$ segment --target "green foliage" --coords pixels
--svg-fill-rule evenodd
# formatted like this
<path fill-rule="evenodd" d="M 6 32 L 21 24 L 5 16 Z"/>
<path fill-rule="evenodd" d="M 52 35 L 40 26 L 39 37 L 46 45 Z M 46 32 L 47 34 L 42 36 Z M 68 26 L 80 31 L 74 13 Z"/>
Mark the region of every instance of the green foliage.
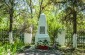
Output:
<path fill-rule="evenodd" d="M 24 30 L 26 29 L 29 30 L 29 28 L 32 24 L 33 28 L 33 29 L 32 33 L 33 31 L 33 35 L 34 37 L 37 31 L 38 23 L 38 18 L 40 10 L 41 12 L 41 13 L 45 13 L 47 21 L 48 27 L 48 32 L 50 37 L 53 43 L 54 39 L 58 36 L 57 35 L 60 31 L 58 30 L 63 29 L 67 30 L 67 37 L 71 36 L 71 35 L 73 31 L 72 28 L 73 30 L 73 17 L 72 13 L 73 15 L 73 10 L 75 10 L 77 13 L 77 18 L 76 16 L 77 20 L 77 31 L 83 33 L 84 35 L 85 31 L 84 32 L 85 28 L 85 19 L 84 21 L 85 16 L 84 18 L 85 14 L 83 12 L 79 12 L 83 10 L 82 8 L 85 7 L 81 4 L 83 2 L 79 0 L 77 1 L 78 0 L 74 0 L 78 2 L 74 4 L 73 0 L 72 2 L 68 1 L 65 3 L 64 1 L 64 3 L 59 0 L 51 0 L 53 1 L 47 0 L 45 1 L 43 0 L 42 6 L 41 4 L 41 10 L 40 9 L 40 5 L 37 6 L 32 4 L 34 3 L 29 1 L 32 1 L 30 0 L 25 1 L 27 2 L 27 3 L 30 7 L 29 7 L 27 5 L 26 9 L 21 9 L 19 10 L 14 9 L 14 13 L 13 16 L 14 14 L 13 21 L 13 30 L 18 29 L 19 31 Z M 9 20 L 10 22 L 9 17 L 9 13 L 10 9 L 12 6 L 11 4 L 10 6 L 10 2 L 7 6 L 7 3 L 4 2 L 5 0 L 2 2 L 2 0 L 0 2 L 0 30 L 5 29 L 5 30 L 9 30 L 9 24 L 10 24 Z M 10 49 L 12 53 L 16 53 L 18 49 L 19 50 L 23 45 L 24 44 L 19 41 L 21 40 L 16 40 L 14 44 L 15 45 L 8 44 L 8 43 L 4 45 L 3 46 L 0 42 L 0 55 L 4 54 L 2 53 L 6 54 L 5 53 L 7 54 L 7 49 Z M 34 14 L 33 12 L 31 13 L 32 12 L 27 12 L 28 9 L 27 8 L 30 8 L 31 6 L 32 9 L 30 10 L 35 9 L 35 10 Z M 61 9 L 58 8 L 61 7 L 59 8 L 64 7 L 62 6 L 66 4 L 68 5 L 64 6 L 67 8 L 65 9 L 64 10 L 64 11 Z M 16 5 L 18 4 L 14 4 L 15 6 L 19 6 L 22 4 Z M 17 34 L 13 36 L 15 37 L 20 37 L 17 35 Z M 39 0 L 39 4 L 40 3 L 42 0 Z M 67 4 L 67 3 L 70 2 L 69 4 Z M 74 9 L 73 6 L 73 4 L 74 5 Z M 81 7 L 81 10 L 79 10 L 80 9 Z M 33 17 L 30 16 L 32 15 Z M 13 0 L 9 0 L 11 1 Z M 31 3 L 31 5 L 29 4 Z M 60 5 L 61 3 L 62 5 Z M 16 7 L 18 8 L 20 7 Z M 61 10 L 61 12 L 59 11 Z M 21 31 L 23 32 L 25 31 Z M 0 35 L 1 37 L 1 33 Z M 78 10 L 77 9 L 78 7 Z"/>
<path fill-rule="evenodd" d="M 0 25 L 0 29 L 6 29 L 4 30 L 8 29 L 8 22 L 7 18 L 3 17 L 3 18 L 0 23 L 1 27 Z"/>
<path fill-rule="evenodd" d="M 11 44 L 7 43 L 3 45 L 0 45 L 0 55 L 6 55 L 10 52 L 11 55 L 16 55 L 16 53 L 25 45 L 23 43 L 19 41 L 20 42 L 17 41 L 13 44 Z M 0 42 L 0 44 L 1 44 L 1 43 Z"/>
<path fill-rule="evenodd" d="M 59 20 L 55 17 L 52 15 L 50 14 L 52 13 L 48 13 L 47 16 L 48 29 L 48 32 L 50 36 L 52 41 L 54 40 L 55 37 L 56 39 L 58 32 L 59 34 L 59 29 L 62 29 L 64 27 L 60 22 L 59 24 Z"/>

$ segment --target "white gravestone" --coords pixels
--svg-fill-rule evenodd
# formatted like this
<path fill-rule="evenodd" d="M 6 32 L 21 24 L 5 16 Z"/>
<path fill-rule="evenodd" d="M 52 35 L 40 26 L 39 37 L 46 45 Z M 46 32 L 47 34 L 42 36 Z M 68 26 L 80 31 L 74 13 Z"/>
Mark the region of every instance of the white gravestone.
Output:
<path fill-rule="evenodd" d="M 74 34 L 73 37 L 73 48 L 77 48 L 77 34 Z"/>
<path fill-rule="evenodd" d="M 65 31 L 60 32 L 62 33 L 58 33 L 58 36 L 57 41 L 61 46 L 65 46 L 65 33 L 66 35 Z"/>
<path fill-rule="evenodd" d="M 33 27 L 29 27 L 29 29 L 31 32 L 31 33 L 29 33 L 25 32 L 24 35 L 24 43 L 27 44 L 31 44 L 32 42 L 32 28 Z"/>
<path fill-rule="evenodd" d="M 24 33 L 24 43 L 27 44 L 31 44 L 32 40 L 32 34 L 28 33 Z"/>
<path fill-rule="evenodd" d="M 40 17 L 38 25 L 38 29 L 35 37 L 35 44 L 36 44 L 40 41 L 44 42 L 42 41 L 46 40 L 49 42 L 50 42 L 50 40 L 49 36 L 47 32 L 47 26 L 45 14 L 41 14 Z"/>

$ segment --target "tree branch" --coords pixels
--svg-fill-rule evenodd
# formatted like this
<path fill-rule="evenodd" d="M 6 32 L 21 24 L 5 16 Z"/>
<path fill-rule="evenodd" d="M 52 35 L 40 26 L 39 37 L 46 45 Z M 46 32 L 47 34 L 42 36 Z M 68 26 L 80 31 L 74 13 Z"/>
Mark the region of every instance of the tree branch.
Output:
<path fill-rule="evenodd" d="M 8 6 L 9 10 L 10 8 L 10 7 L 6 2 L 5 0 L 3 1 L 6 6 Z"/>
<path fill-rule="evenodd" d="M 13 17 L 16 18 L 19 14 L 20 16 L 20 13 L 15 16 Z"/>

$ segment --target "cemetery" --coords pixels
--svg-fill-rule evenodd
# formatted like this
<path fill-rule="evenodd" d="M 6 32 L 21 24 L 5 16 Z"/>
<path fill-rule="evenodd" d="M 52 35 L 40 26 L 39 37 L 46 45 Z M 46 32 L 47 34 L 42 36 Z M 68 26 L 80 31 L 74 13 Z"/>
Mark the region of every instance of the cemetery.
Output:
<path fill-rule="evenodd" d="M 0 0 L 0 55 L 85 55 L 85 1 L 83 0 L 45 0 L 47 1 L 43 0 Z"/>

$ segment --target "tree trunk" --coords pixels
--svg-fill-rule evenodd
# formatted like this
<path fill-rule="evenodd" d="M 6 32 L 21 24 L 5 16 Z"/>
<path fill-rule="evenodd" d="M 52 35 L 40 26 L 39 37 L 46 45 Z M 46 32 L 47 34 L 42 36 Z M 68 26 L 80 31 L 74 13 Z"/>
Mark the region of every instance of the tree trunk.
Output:
<path fill-rule="evenodd" d="M 77 48 L 77 13 L 74 9 L 73 14 L 73 48 Z"/>
<path fill-rule="evenodd" d="M 39 20 L 41 12 L 42 12 L 42 6 L 43 0 L 41 0 L 40 7 L 40 9 L 38 19 Z"/>
<path fill-rule="evenodd" d="M 73 34 L 76 34 L 77 32 L 77 13 L 74 9 L 73 16 Z"/>
<path fill-rule="evenodd" d="M 55 43 L 56 41 L 55 42 L 56 36 L 57 33 L 55 32 L 58 30 L 54 30 L 53 37 L 53 45 L 55 45 Z"/>
<path fill-rule="evenodd" d="M 13 20 L 13 9 L 11 9 L 10 12 L 10 25 L 9 32 L 13 31 L 12 30 L 12 26 Z"/>
<path fill-rule="evenodd" d="M 32 12 L 33 14 L 32 7 L 32 0 L 30 0 L 30 6 L 31 14 L 31 18 L 33 18 Z"/>
<path fill-rule="evenodd" d="M 13 9 L 14 2 L 13 1 L 9 2 L 11 3 L 11 7 L 9 13 L 10 21 L 9 32 L 9 42 L 12 43 L 13 43 L 13 38 L 12 29 L 13 17 L 14 10 Z"/>

